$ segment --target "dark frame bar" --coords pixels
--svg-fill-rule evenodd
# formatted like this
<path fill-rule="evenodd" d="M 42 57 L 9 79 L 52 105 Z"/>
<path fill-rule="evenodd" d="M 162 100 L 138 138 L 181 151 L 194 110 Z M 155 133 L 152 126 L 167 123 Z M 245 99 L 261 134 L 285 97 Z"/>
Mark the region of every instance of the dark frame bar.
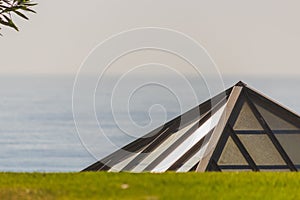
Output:
<path fill-rule="evenodd" d="M 284 169 L 282 170 L 286 169 L 290 170 L 289 166 L 285 165 L 258 165 L 258 168 L 263 170 L 267 170 L 270 169 L 268 170 Z M 251 167 L 247 165 L 218 165 L 221 170 L 224 169 L 230 169 L 234 170 L 243 169 L 250 169 L 251 171 Z"/>
<path fill-rule="evenodd" d="M 250 107 L 250 108 L 257 119 L 261 125 L 272 142 L 274 146 L 281 156 L 284 161 L 286 162 L 289 167 L 291 171 L 298 171 L 297 169 L 279 142 L 270 128 L 264 119 L 259 112 L 256 107 L 249 98 L 248 94 L 244 90 L 245 97 L 246 95 L 246 100 Z"/>
<path fill-rule="evenodd" d="M 221 169 L 214 159 L 211 159 L 208 166 L 209 167 L 209 171 L 217 171 L 221 172 Z"/>
<path fill-rule="evenodd" d="M 243 144 L 238 137 L 233 129 L 229 124 L 227 127 L 228 128 L 231 135 L 231 137 L 233 140 L 235 144 L 236 144 L 243 156 L 245 158 L 249 165 L 252 169 L 254 171 L 259 171 L 259 169 L 253 159 L 250 155 L 249 153 Z"/>
<path fill-rule="evenodd" d="M 216 165 L 218 166 L 216 161 L 218 161 L 224 148 L 227 141 L 230 136 L 230 133 L 226 132 L 226 125 L 225 125 L 222 131 L 218 142 L 217 143 L 216 147 L 215 147 L 213 152 L 206 167 L 205 171 L 211 171 L 211 162 L 216 162 L 212 165 Z M 242 88 L 238 95 L 237 99 L 233 102 L 231 102 L 235 104 L 234 105 L 231 111 L 227 121 L 227 124 L 229 124 L 232 126 L 236 120 L 240 112 L 243 102 L 241 99 L 243 98 L 242 95 L 241 95 L 244 88 Z"/>

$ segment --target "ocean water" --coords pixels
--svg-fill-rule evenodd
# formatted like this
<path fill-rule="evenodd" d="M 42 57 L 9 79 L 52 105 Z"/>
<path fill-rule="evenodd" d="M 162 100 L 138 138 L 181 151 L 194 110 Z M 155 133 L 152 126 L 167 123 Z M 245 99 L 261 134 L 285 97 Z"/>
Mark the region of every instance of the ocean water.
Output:
<path fill-rule="evenodd" d="M 92 102 L 88 93 L 91 89 L 84 85 L 79 90 L 73 105 L 76 120 L 74 121 L 72 106 L 72 90 L 75 76 L 39 76 L 6 76 L 0 78 L 0 171 L 34 171 L 49 172 L 78 171 L 127 143 L 145 134 L 150 130 L 195 106 L 222 90 L 218 88 L 210 94 L 202 80 L 191 79 L 191 84 L 196 94 L 192 95 L 191 91 L 187 90 L 186 85 L 182 84 L 175 79 L 169 77 L 170 90 L 159 85 L 152 84 L 145 87 L 141 87 L 129 96 L 125 88 L 133 88 L 134 82 L 128 82 L 128 87 L 123 85 L 120 90 L 114 90 L 113 83 L 107 83 L 108 87 L 95 89 L 94 111 L 91 110 Z M 300 77 L 237 77 L 233 76 L 224 78 L 224 88 L 228 88 L 240 80 L 244 80 L 249 85 L 284 105 L 299 114 L 300 110 Z M 110 97 L 113 90 L 116 94 L 111 102 Z"/>

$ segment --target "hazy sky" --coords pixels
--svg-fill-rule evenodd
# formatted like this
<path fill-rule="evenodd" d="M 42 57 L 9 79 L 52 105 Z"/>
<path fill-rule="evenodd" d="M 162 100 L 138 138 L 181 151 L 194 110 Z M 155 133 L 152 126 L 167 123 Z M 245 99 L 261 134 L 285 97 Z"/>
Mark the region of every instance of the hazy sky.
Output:
<path fill-rule="evenodd" d="M 21 30 L 19 33 L 7 29 L 3 30 L 4 37 L 0 38 L 0 73 L 29 74 L 35 73 L 58 74 L 74 74 L 87 54 L 100 42 L 112 35 L 122 31 L 138 27 L 153 26 L 173 29 L 184 33 L 194 38 L 206 48 L 218 66 L 222 74 L 239 74 L 262 75 L 270 73 L 276 75 L 300 75 L 300 27 L 299 23 L 300 15 L 300 1 L 253 0 L 249 1 L 234 0 L 222 1 L 203 1 L 195 0 L 191 1 L 157 0 L 109 0 L 105 1 L 99 0 L 72 1 L 50 0 L 36 0 L 40 4 L 36 7 L 37 15 L 30 15 L 30 22 L 15 18 Z"/>

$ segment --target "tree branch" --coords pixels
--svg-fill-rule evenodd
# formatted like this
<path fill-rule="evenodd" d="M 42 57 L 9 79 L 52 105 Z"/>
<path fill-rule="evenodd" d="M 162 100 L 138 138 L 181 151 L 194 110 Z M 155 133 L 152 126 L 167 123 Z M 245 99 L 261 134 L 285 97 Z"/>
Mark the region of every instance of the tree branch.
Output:
<path fill-rule="evenodd" d="M 20 17 L 26 20 L 28 20 L 28 17 L 23 13 L 30 12 L 35 13 L 35 11 L 30 8 L 38 4 L 36 3 L 35 3 L 30 0 L 0 0 L 0 35 L 2 35 L 1 33 L 1 29 L 3 26 L 12 28 L 16 30 L 16 31 L 20 30 L 18 28 L 13 21 L 12 16 L 15 15 Z"/>

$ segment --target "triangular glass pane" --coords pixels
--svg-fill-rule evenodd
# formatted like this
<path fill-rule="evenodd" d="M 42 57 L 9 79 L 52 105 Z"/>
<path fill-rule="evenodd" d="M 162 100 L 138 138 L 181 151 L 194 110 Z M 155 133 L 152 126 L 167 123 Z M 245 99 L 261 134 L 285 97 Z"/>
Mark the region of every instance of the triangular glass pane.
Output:
<path fill-rule="evenodd" d="M 286 165 L 286 164 L 277 150 L 270 139 L 266 134 L 240 134 L 238 136 L 248 152 L 256 164 L 257 165 Z"/>
<path fill-rule="evenodd" d="M 299 128 L 298 128 L 294 125 L 281 118 L 279 117 L 281 116 L 276 115 L 269 111 L 265 108 L 257 104 L 255 104 L 255 105 L 262 116 L 266 122 L 272 130 L 299 130 Z"/>
<path fill-rule="evenodd" d="M 294 164 L 299 170 L 300 164 L 300 153 L 299 155 L 300 149 L 300 133 L 298 134 L 287 134 L 283 133 L 285 134 L 275 134 L 276 137 L 287 154 Z"/>
<path fill-rule="evenodd" d="M 245 159 L 240 151 L 234 142 L 231 137 L 229 137 L 222 152 L 219 160 L 217 164 L 220 165 L 248 165 L 247 161 Z"/>
<path fill-rule="evenodd" d="M 234 130 L 263 130 L 263 129 L 259 122 L 252 111 L 248 103 L 245 100 L 235 123 L 233 127 Z"/>

